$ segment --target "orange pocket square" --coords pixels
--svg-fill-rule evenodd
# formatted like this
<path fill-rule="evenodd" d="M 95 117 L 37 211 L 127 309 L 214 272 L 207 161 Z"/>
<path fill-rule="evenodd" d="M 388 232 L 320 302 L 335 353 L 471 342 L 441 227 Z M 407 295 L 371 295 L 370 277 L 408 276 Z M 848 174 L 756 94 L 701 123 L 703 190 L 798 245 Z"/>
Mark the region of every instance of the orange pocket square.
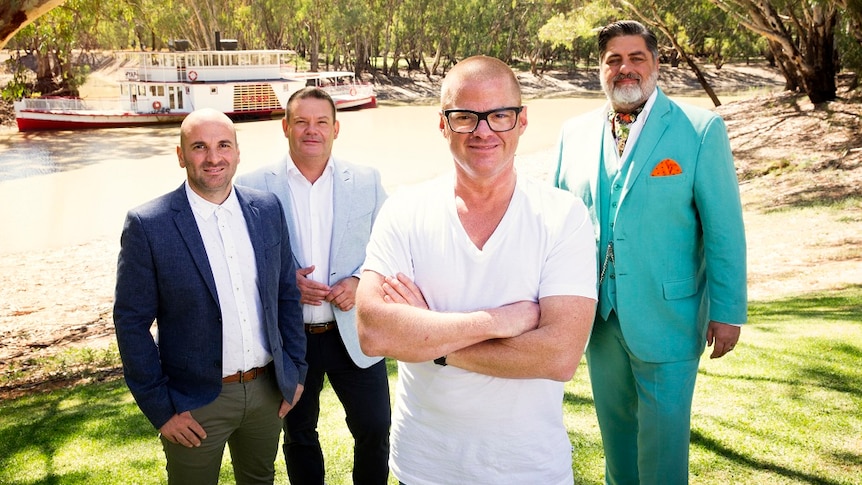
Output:
<path fill-rule="evenodd" d="M 682 173 L 682 169 L 677 162 L 671 159 L 664 159 L 655 166 L 650 175 L 656 177 L 677 175 Z"/>

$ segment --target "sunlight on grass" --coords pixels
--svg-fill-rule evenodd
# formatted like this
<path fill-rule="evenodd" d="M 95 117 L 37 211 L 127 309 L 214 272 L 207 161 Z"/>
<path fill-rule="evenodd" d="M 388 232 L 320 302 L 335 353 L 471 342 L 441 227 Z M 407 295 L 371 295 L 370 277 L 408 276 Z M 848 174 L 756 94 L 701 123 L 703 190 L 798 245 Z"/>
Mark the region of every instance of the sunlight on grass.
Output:
<path fill-rule="evenodd" d="M 862 287 L 854 286 L 842 290 L 809 294 L 779 300 L 751 303 L 750 322 L 743 330 L 741 341 L 734 352 L 722 359 L 702 361 L 694 400 L 691 457 L 691 483 L 763 485 L 802 484 L 857 485 L 862 474 L 862 371 L 858 363 L 862 360 Z M 121 379 L 103 383 L 89 384 L 0 402 L 0 483 L 14 485 L 45 483 L 80 484 L 157 484 L 165 482 L 164 458 L 156 432 L 139 411 Z M 575 484 L 603 484 L 603 457 L 586 364 L 583 360 L 574 379 L 565 386 L 564 419 L 572 442 Z M 352 439 L 344 422 L 344 411 L 329 386 L 324 389 L 319 430 L 326 459 L 328 485 L 351 484 Z M 276 463 L 276 484 L 287 484 L 283 456 L 280 448 Z M 225 453 L 220 483 L 234 484 L 229 456 Z M 395 387 L 395 363 L 389 362 L 391 389 Z"/>
<path fill-rule="evenodd" d="M 733 473 L 723 483 L 756 484 L 814 483 L 833 484 L 857 483 L 862 467 L 862 452 L 859 441 L 862 431 L 859 411 L 862 407 L 862 373 L 858 364 L 862 355 L 862 288 L 852 287 L 844 290 L 751 304 L 750 323 L 743 330 L 741 341 L 734 352 L 722 360 L 703 360 L 698 381 L 693 415 L 692 482 L 707 483 L 709 475 L 717 478 L 716 467 Z"/>

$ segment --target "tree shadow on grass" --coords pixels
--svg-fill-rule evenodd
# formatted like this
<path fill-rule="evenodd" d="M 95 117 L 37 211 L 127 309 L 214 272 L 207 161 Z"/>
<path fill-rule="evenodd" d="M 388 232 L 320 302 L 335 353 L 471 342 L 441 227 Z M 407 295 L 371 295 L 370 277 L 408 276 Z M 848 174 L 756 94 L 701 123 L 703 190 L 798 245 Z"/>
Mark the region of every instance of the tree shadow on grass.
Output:
<path fill-rule="evenodd" d="M 693 429 L 691 433 L 691 443 L 702 447 L 713 453 L 739 465 L 753 470 L 768 471 L 777 475 L 799 481 L 799 482 L 820 485 L 842 485 L 843 482 L 837 481 L 824 477 L 812 474 L 805 473 L 762 460 L 758 460 L 740 453 L 726 446 L 720 442 L 702 433 L 698 430 Z"/>
<path fill-rule="evenodd" d="M 32 483 L 112 483 L 110 470 L 102 468 L 108 464 L 103 463 L 99 466 L 88 466 L 85 472 L 78 470 L 68 471 L 66 464 L 59 468 L 55 460 L 57 455 L 75 453 L 75 442 L 91 444 L 93 451 L 114 450 L 125 447 L 134 447 L 137 442 L 156 440 L 157 433 L 131 400 L 127 399 L 128 392 L 122 379 L 106 383 L 66 388 L 3 402 L 3 411 L 0 420 L 0 478 L 16 476 L 20 465 L 16 460 L 38 461 L 34 468 L 44 476 Z M 31 483 L 24 480 L 12 483 Z M 122 478 L 114 476 L 114 481 Z M 89 457 L 95 460 L 99 457 Z"/>
<path fill-rule="evenodd" d="M 779 323 L 786 324 L 789 319 L 796 319 L 805 324 L 802 320 L 815 318 L 828 321 L 840 321 L 862 325 L 862 285 L 851 285 L 843 289 L 833 291 L 790 297 L 777 300 L 751 302 L 749 306 L 749 317 L 753 324 L 758 325 L 766 323 Z"/>

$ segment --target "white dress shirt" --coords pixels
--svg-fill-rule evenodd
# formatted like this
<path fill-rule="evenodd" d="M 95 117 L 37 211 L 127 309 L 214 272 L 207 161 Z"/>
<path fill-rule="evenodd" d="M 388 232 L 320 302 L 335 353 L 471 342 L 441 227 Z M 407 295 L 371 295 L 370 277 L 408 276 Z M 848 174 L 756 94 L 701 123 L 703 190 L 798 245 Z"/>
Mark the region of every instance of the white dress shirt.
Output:
<path fill-rule="evenodd" d="M 302 174 L 292 161 L 288 163 L 287 172 L 292 204 L 292 213 L 298 231 L 299 259 L 302 267 L 315 266 L 315 270 L 306 277 L 314 281 L 329 285 L 329 262 L 334 214 L 333 199 L 333 167 L 331 157 L 320 177 L 312 184 Z M 325 302 L 322 306 L 303 305 L 303 323 L 321 323 L 335 321 L 332 305 Z"/>
<path fill-rule="evenodd" d="M 268 364 L 272 359 L 268 346 L 262 320 L 262 306 L 257 286 L 256 258 L 242 210 L 234 190 L 221 205 L 213 204 L 193 192 L 186 183 L 186 192 L 204 244 L 215 282 L 222 319 L 223 350 L 222 377 Z"/>

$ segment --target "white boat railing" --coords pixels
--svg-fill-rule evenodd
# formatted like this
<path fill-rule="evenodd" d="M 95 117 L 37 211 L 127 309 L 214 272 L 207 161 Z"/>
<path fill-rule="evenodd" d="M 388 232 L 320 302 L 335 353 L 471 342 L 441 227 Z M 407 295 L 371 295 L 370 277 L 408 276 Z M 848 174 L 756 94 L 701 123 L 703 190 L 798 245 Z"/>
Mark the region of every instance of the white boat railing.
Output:
<path fill-rule="evenodd" d="M 44 111 L 65 111 L 86 110 L 85 111 L 119 109 L 119 98 L 103 98 L 91 100 L 85 100 L 81 98 L 58 98 L 25 98 L 19 101 L 19 105 L 24 109 Z"/>

